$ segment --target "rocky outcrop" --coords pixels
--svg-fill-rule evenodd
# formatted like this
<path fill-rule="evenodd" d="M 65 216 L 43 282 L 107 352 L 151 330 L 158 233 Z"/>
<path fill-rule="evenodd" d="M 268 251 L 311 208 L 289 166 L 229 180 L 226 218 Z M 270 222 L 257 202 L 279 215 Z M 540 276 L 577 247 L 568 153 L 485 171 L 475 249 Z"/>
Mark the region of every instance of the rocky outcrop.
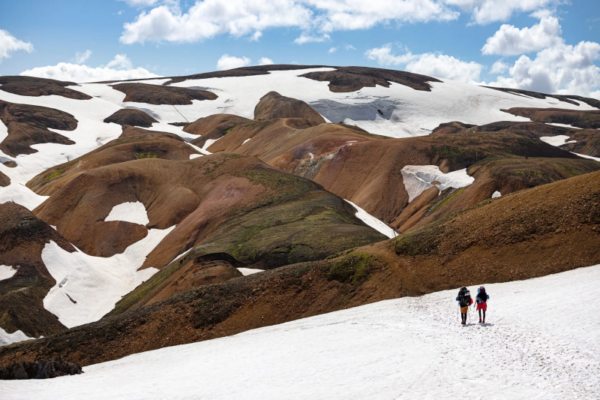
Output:
<path fill-rule="evenodd" d="M 0 380 L 12 380 L 35 379 L 46 379 L 69 375 L 83 374 L 83 370 L 79 364 L 66 361 L 62 359 L 57 360 L 51 360 L 27 361 L 11 364 L 4 367 L 0 367 Z"/>
<path fill-rule="evenodd" d="M 73 82 L 67 82 L 35 77 L 19 76 L 0 76 L 0 90 L 11 93 L 23 96 L 32 96 L 36 97 L 43 96 L 55 95 L 78 100 L 84 100 L 91 99 L 91 97 L 81 92 L 67 88 L 67 86 L 76 86 L 77 84 Z"/>
<path fill-rule="evenodd" d="M 585 111 L 569 110 L 549 108 L 545 109 L 539 108 L 512 108 L 504 111 L 511 114 L 531 119 L 532 121 L 544 123 L 557 123 L 569 125 L 580 128 L 589 129 L 600 129 L 600 110 L 592 111 Z"/>
<path fill-rule="evenodd" d="M 159 122 L 146 113 L 140 110 L 134 109 L 121 109 L 105 119 L 104 120 L 105 123 L 115 123 L 124 126 L 128 125 L 132 126 L 145 127 L 151 127 L 153 123 Z"/>
<path fill-rule="evenodd" d="M 155 85 L 139 83 L 121 83 L 111 86 L 116 90 L 120 91 L 126 94 L 124 102 L 135 102 L 152 104 L 157 105 L 187 105 L 192 104 L 192 100 L 215 100 L 218 96 L 211 92 L 203 90 L 198 90 L 176 87 Z"/>
<path fill-rule="evenodd" d="M 4 174 L 5 173 L 0 172 L 0 187 L 4 187 L 9 186 L 11 181 L 9 177 Z"/>
<path fill-rule="evenodd" d="M 43 107 L 5 102 L 0 100 L 0 119 L 6 126 L 8 131 L 8 135 L 0 144 L 0 150 L 9 155 L 15 157 L 20 154 L 30 154 L 38 152 L 29 146 L 34 144 L 45 143 L 74 144 L 74 142 L 60 134 L 49 130 L 48 128 L 71 131 L 77 128 L 77 121 L 72 115 L 55 109 Z"/>
<path fill-rule="evenodd" d="M 326 122 L 324 118 L 315 110 L 303 101 L 283 96 L 276 92 L 269 92 L 261 98 L 254 111 L 254 119 L 258 121 L 261 120 L 267 120 L 279 118 L 302 118 L 308 121 L 313 125 L 318 125 Z"/>
<path fill-rule="evenodd" d="M 403 71 L 363 67 L 335 67 L 334 71 L 309 72 L 300 76 L 319 81 L 328 81 L 331 92 L 353 92 L 361 89 L 365 87 L 374 87 L 377 85 L 385 87 L 389 87 L 391 82 L 401 84 L 412 88 L 416 90 L 426 91 L 430 91 L 431 87 L 428 82 L 442 82 L 437 79 L 426 76 Z"/>

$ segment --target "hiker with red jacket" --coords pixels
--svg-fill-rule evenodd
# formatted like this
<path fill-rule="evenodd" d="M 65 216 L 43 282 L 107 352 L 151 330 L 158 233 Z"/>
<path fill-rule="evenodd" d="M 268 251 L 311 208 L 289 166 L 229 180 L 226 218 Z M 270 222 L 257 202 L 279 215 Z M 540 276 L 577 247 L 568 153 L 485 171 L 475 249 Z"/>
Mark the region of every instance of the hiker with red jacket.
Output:
<path fill-rule="evenodd" d="M 487 301 L 489 298 L 489 294 L 488 296 L 485 289 L 482 285 L 478 290 L 478 293 L 476 297 L 476 301 L 477 305 L 476 308 L 478 312 L 479 316 L 479 323 L 485 323 L 485 320 L 487 308 Z M 482 313 L 483 315 L 483 320 L 482 317 Z"/>
<path fill-rule="evenodd" d="M 466 325 L 468 309 L 471 304 L 473 304 L 473 301 L 470 295 L 469 291 L 466 287 L 462 287 L 459 291 L 458 295 L 456 299 L 459 303 L 461 315 L 461 324 Z"/>

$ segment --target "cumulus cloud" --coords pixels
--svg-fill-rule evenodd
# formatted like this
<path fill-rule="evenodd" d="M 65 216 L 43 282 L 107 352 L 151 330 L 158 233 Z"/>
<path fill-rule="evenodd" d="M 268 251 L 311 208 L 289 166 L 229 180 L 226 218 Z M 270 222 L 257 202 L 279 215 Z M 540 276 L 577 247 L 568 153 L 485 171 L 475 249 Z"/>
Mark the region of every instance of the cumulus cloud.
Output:
<path fill-rule="evenodd" d="M 136 7 L 148 7 L 156 5 L 159 1 L 160 0 L 118 0 L 124 2 L 131 6 Z"/>
<path fill-rule="evenodd" d="M 275 63 L 270 59 L 266 57 L 262 57 L 259 62 L 259 65 L 271 65 Z"/>
<path fill-rule="evenodd" d="M 90 50 L 86 50 L 85 52 L 81 53 L 77 52 L 75 56 L 75 63 L 78 64 L 82 64 L 89 59 L 92 53 Z"/>
<path fill-rule="evenodd" d="M 497 63 L 491 69 L 503 74 L 497 77 L 495 82 L 489 84 L 493 86 L 511 87 L 547 93 L 577 94 L 587 96 L 597 92 L 593 90 L 600 87 L 600 68 L 595 64 L 600 58 L 600 44 L 595 42 L 583 41 L 575 45 L 568 45 L 560 35 L 561 29 L 556 18 L 544 16 L 538 25 L 520 30 L 513 27 L 505 28 L 504 24 L 492 38 L 497 38 L 501 36 L 498 32 L 513 32 L 517 36 L 529 37 L 537 29 L 539 38 L 524 39 L 527 44 L 522 45 L 516 44 L 512 53 L 518 53 L 515 49 L 525 46 L 535 47 L 539 49 L 533 58 L 522 54 L 509 69 L 507 64 L 502 71 L 495 67 Z M 549 28 L 543 30 L 544 20 Z M 499 48 L 508 49 L 512 46 L 499 46 Z M 538 42 L 545 44 L 540 50 Z"/>
<path fill-rule="evenodd" d="M 319 36 L 311 36 L 304 33 L 299 37 L 294 40 L 294 43 L 301 45 L 305 43 L 316 42 L 323 42 L 329 40 L 330 40 L 330 36 L 328 34 L 324 34 Z"/>
<path fill-rule="evenodd" d="M 62 62 L 53 66 L 39 67 L 24 71 L 19 75 L 32 76 L 53 79 L 66 81 L 83 82 L 90 82 L 120 80 L 150 78 L 159 76 L 143 68 L 133 68 L 131 61 L 124 55 L 118 55 L 105 66 L 93 67 L 84 65 Z"/>
<path fill-rule="evenodd" d="M 32 44 L 27 42 L 22 41 L 17 39 L 13 36 L 7 31 L 0 29 L 0 63 L 3 58 L 10 58 L 10 53 L 16 51 L 22 50 L 31 53 L 34 49 Z"/>
<path fill-rule="evenodd" d="M 538 12 L 561 3 L 561 0 L 445 0 L 446 4 L 460 7 L 463 11 L 471 13 L 471 19 L 473 24 L 488 24 L 493 22 L 509 20 L 512 15 L 516 13 L 527 12 Z"/>
<path fill-rule="evenodd" d="M 504 24 L 500 28 L 492 37 L 488 38 L 482 49 L 482 53 L 488 55 L 495 54 L 507 56 L 525 54 L 531 52 L 540 50 L 558 44 L 561 40 L 562 31 L 558 19 L 550 16 L 542 18 L 539 23 L 529 28 L 520 29 L 508 24 Z"/>
<path fill-rule="evenodd" d="M 341 30 L 368 29 L 376 25 L 394 22 L 425 22 L 433 20 L 453 20 L 458 18 L 459 12 L 449 7 L 441 0 L 380 0 L 375 8 L 371 3 L 354 0 L 230 0 L 226 2 L 218 0 L 197 1 L 184 13 L 180 8 L 154 2 L 157 6 L 148 11 L 142 11 L 133 22 L 126 23 L 120 41 L 126 44 L 141 43 L 149 41 L 193 42 L 199 41 L 223 34 L 229 34 L 238 37 L 247 35 L 256 41 L 262 31 L 272 28 L 291 27 L 301 29 L 305 32 L 315 31 L 321 34 Z M 127 0 L 128 2 L 135 1 L 147 2 L 144 0 Z"/>
<path fill-rule="evenodd" d="M 400 66 L 405 65 L 406 70 L 412 72 L 436 77 L 465 82 L 475 82 L 479 81 L 483 66 L 474 62 L 465 62 L 451 56 L 433 53 L 413 54 L 409 51 L 399 55 L 392 54 L 392 46 L 388 44 L 381 47 L 368 50 L 365 54 L 369 59 L 377 61 L 380 65 L 387 66 Z"/>
<path fill-rule="evenodd" d="M 500 74 L 505 72 L 509 69 L 509 65 L 502 60 L 498 60 L 493 64 L 491 70 L 489 71 L 493 74 Z"/>
<path fill-rule="evenodd" d="M 227 54 L 223 54 L 220 58 L 217 63 L 217 70 L 225 70 L 243 67 L 249 65 L 252 61 L 246 57 L 241 57 L 230 56 Z"/>

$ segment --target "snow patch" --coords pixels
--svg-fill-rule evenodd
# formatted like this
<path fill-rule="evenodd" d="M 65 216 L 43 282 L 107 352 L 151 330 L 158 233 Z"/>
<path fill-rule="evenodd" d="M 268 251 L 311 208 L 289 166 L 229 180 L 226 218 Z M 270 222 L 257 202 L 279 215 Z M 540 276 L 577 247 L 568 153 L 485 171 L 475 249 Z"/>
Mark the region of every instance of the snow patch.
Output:
<path fill-rule="evenodd" d="M 190 160 L 193 159 L 200 157 L 202 157 L 202 154 L 190 154 Z"/>
<path fill-rule="evenodd" d="M 546 123 L 544 124 L 554 126 L 567 128 L 574 129 L 583 129 L 581 128 L 566 124 L 554 123 Z"/>
<path fill-rule="evenodd" d="M 243 145 L 247 143 L 247 142 L 251 140 L 251 138 L 249 138 L 245 140 L 244 141 L 242 144 Z"/>
<path fill-rule="evenodd" d="M 242 273 L 242 275 L 246 276 L 262 272 L 264 272 L 264 270 L 260 269 L 242 268 L 237 268 L 238 271 Z"/>
<path fill-rule="evenodd" d="M 556 136 L 543 136 L 539 137 L 540 140 L 544 142 L 553 146 L 559 147 L 563 145 L 572 143 L 576 143 L 576 141 L 575 140 L 569 141 L 570 137 L 566 135 L 558 135 Z"/>
<path fill-rule="evenodd" d="M 14 343 L 23 341 L 28 340 L 33 338 L 26 336 L 22 331 L 18 330 L 12 333 L 7 333 L 4 329 L 0 327 L 0 347 L 8 345 Z M 0 394 L 2 391 L 0 389 Z M 4 394 L 2 397 L 4 398 Z"/>
<path fill-rule="evenodd" d="M 373 216 L 357 205 L 349 200 L 344 200 L 353 206 L 356 210 L 356 217 L 363 221 L 367 225 L 381 233 L 389 238 L 393 238 L 398 235 L 393 228 L 390 227 L 382 221 L 377 218 Z"/>
<path fill-rule="evenodd" d="M 114 206 L 109 214 L 105 219 L 106 222 L 111 221 L 122 221 L 134 223 L 146 226 L 150 222 L 147 213 L 145 206 L 141 202 L 137 201 L 138 202 L 127 202 Z"/>
<path fill-rule="evenodd" d="M 448 173 L 442 173 L 437 165 L 407 165 L 401 170 L 404 184 L 409 196 L 409 203 L 419 196 L 424 191 L 434 186 L 438 187 L 440 192 L 448 188 L 461 188 L 469 186 L 474 182 L 474 178 L 468 175 L 466 168 Z"/>
<path fill-rule="evenodd" d="M 584 158 L 600 162 L 600 158 L 599 157 L 595 157 L 587 155 L 576 153 L 571 153 L 581 157 Z"/>
<path fill-rule="evenodd" d="M 14 276 L 17 271 L 17 269 L 10 266 L 4 265 L 0 265 L 0 281 L 8 279 Z"/>
<path fill-rule="evenodd" d="M 42 259 L 49 272 L 57 283 L 49 292 L 44 299 L 44 307 L 58 317 L 61 323 L 69 328 L 98 320 L 113 309 L 116 303 L 125 295 L 156 273 L 159 269 L 151 268 L 138 271 L 148 255 L 174 228 L 174 226 L 165 230 L 151 229 L 145 238 L 131 245 L 121 254 L 117 254 L 108 258 L 90 256 L 78 250 L 74 253 L 70 253 L 64 250 L 53 241 L 46 244 L 42 252 Z"/>
<path fill-rule="evenodd" d="M 496 191 L 492 194 L 491 198 L 500 198 L 502 196 L 501 193 L 502 192 Z"/>

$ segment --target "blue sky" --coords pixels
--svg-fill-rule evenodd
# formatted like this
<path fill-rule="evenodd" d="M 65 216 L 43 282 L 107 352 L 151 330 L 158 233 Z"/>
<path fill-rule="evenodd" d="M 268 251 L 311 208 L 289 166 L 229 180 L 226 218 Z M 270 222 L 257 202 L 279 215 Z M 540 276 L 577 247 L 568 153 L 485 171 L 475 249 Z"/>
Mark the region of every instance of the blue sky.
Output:
<path fill-rule="evenodd" d="M 183 75 L 263 62 L 338 65 L 359 65 L 399 69 L 467 82 L 493 84 L 550 92 L 575 93 L 600 98 L 600 0 L 565 1 L 561 0 L 252 0 L 86 0 L 0 0 L 0 75 L 26 74 L 81 81 L 115 77 L 119 78 Z"/>

